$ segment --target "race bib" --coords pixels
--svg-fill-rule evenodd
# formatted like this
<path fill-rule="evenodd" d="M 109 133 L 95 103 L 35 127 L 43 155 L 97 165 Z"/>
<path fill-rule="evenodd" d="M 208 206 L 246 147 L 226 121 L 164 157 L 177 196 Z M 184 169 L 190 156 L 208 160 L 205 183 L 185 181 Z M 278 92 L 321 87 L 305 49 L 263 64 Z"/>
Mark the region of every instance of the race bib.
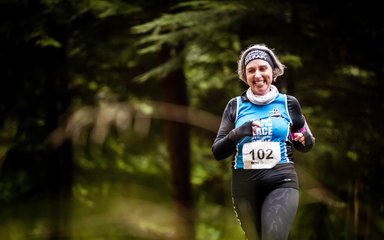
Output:
<path fill-rule="evenodd" d="M 250 142 L 243 145 L 242 153 L 243 157 L 244 169 L 268 169 L 274 167 L 281 159 L 280 146 L 278 142 Z"/>

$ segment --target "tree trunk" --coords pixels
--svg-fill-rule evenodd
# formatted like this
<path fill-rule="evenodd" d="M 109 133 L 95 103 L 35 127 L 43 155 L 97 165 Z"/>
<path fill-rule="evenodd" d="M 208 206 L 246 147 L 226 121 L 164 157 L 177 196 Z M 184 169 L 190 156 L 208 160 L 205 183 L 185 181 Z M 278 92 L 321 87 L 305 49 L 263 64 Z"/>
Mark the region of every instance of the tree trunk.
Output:
<path fill-rule="evenodd" d="M 68 140 L 60 146 L 53 148 L 47 149 L 47 176 L 48 188 L 50 199 L 50 234 L 49 239 L 71 239 L 70 223 L 72 187 L 73 183 L 73 164 L 72 143 Z M 46 69 L 45 90 L 45 98 L 46 130 L 48 135 L 59 126 L 60 117 L 67 110 L 69 99 L 67 92 L 68 82 L 66 67 L 66 58 L 65 45 L 60 48 L 55 48 L 47 47 L 44 52 L 45 54 L 44 58 Z"/>
<path fill-rule="evenodd" d="M 171 177 L 173 192 L 176 208 L 176 214 L 175 239 L 180 240 L 190 240 L 195 239 L 194 220 L 194 210 L 190 178 L 191 173 L 190 146 L 190 133 L 188 123 L 180 123 L 173 121 L 165 121 L 165 134 L 171 166 Z M 166 76 L 165 78 L 161 79 L 165 102 L 188 106 L 188 100 L 186 82 L 181 63 L 180 67 Z M 162 57 L 165 61 L 171 58 L 170 49 L 164 48 L 162 52 Z M 166 109 L 167 112 L 176 111 L 173 109 Z"/>

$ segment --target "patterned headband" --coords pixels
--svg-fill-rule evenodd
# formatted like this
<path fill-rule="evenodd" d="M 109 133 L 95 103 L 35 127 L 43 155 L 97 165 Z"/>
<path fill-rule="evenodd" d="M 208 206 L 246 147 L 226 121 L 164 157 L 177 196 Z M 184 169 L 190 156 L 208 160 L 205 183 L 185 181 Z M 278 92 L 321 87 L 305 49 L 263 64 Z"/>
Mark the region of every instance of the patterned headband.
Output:
<path fill-rule="evenodd" d="M 247 53 L 246 54 L 244 58 L 244 66 L 247 66 L 248 63 L 253 60 L 258 59 L 265 60 L 274 70 L 275 66 L 271 57 L 270 54 L 263 50 L 257 49 L 253 49 L 255 50 L 252 50 Z"/>

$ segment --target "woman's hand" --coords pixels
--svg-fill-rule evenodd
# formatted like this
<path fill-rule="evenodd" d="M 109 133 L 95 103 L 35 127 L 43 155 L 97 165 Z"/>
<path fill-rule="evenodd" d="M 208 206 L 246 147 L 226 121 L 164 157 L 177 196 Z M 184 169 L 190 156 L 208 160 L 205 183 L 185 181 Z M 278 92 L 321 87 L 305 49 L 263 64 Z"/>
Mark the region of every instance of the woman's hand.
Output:
<path fill-rule="evenodd" d="M 261 127 L 262 126 L 255 121 L 253 121 L 252 124 L 252 135 L 255 136 L 256 134 L 256 129 L 257 127 Z"/>
<path fill-rule="evenodd" d="M 238 142 L 243 138 L 247 136 L 255 136 L 256 134 L 256 127 L 260 127 L 260 124 L 259 124 L 254 121 L 249 121 L 247 122 L 246 122 L 242 125 L 239 127 L 234 129 L 229 132 L 228 137 L 229 139 L 235 142 Z"/>
<path fill-rule="evenodd" d="M 305 145 L 305 137 L 303 133 L 295 133 L 293 134 L 294 138 L 293 140 L 296 141 L 300 142 L 304 147 Z"/>

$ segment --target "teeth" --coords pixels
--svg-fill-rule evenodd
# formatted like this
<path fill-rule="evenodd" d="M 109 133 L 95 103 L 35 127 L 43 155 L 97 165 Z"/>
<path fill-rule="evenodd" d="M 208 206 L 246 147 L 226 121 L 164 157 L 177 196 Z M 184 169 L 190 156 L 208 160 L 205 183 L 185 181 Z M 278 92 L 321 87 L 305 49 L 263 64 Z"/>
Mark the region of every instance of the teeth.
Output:
<path fill-rule="evenodd" d="M 264 82 L 265 81 L 254 81 L 254 85 L 259 86 L 263 86 Z"/>

